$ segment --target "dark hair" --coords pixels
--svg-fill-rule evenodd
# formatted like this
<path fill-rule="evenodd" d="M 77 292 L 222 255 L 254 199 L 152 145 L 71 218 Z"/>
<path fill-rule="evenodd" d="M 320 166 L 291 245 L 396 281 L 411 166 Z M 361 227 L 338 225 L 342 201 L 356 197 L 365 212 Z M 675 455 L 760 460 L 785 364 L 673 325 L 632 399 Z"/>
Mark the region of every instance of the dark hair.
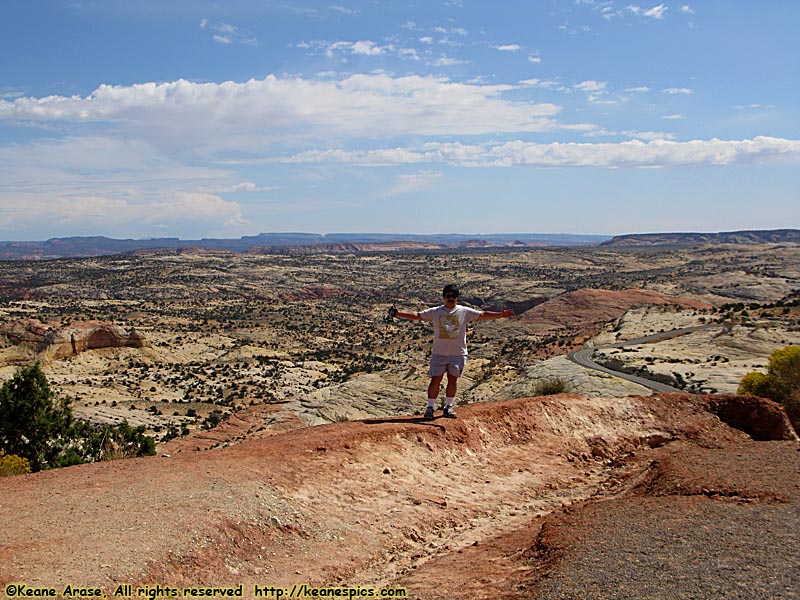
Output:
<path fill-rule="evenodd" d="M 442 294 L 444 296 L 449 295 L 447 294 L 453 295 L 457 297 L 459 296 L 459 291 L 457 287 L 453 284 L 447 284 L 444 288 Z"/>

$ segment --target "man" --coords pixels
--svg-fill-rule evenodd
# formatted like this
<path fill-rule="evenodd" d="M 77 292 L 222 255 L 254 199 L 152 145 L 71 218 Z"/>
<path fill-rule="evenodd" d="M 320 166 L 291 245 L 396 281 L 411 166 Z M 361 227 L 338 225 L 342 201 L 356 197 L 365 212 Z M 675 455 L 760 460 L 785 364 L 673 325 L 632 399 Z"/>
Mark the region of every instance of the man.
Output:
<path fill-rule="evenodd" d="M 427 405 L 424 419 L 433 419 L 435 404 L 444 375 L 447 375 L 446 397 L 443 417 L 456 418 L 454 405 L 458 381 L 466 364 L 467 356 L 466 334 L 467 324 L 476 320 L 489 320 L 512 317 L 514 313 L 511 309 L 505 309 L 501 312 L 481 311 L 457 304 L 459 290 L 455 285 L 449 284 L 443 288 L 444 305 L 429 308 L 420 312 L 411 312 L 392 310 L 391 315 L 405 319 L 431 321 L 434 326 L 434 338 L 430 366 L 430 382 L 427 392 Z"/>

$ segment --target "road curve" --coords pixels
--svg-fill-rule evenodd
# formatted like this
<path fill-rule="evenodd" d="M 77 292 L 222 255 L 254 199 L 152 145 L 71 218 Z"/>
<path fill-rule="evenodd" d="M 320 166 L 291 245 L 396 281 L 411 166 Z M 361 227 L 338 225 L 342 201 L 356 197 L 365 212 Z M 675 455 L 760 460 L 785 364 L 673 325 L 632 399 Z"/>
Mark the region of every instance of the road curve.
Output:
<path fill-rule="evenodd" d="M 567 355 L 568 359 L 582 367 L 601 371 L 641 385 L 656 392 L 681 392 L 684 391 L 666 384 L 622 372 L 613 370 L 596 363 L 592 359 L 595 350 L 653 343 L 714 327 L 720 324 L 707 324 L 672 330 L 612 344 L 600 346 L 593 348 L 584 348 Z"/>

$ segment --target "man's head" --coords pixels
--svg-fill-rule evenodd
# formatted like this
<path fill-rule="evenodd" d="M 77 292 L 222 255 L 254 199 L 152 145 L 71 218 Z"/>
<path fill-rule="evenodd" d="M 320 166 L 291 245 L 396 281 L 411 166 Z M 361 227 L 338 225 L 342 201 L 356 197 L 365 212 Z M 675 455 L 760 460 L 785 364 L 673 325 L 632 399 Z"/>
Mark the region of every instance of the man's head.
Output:
<path fill-rule="evenodd" d="M 445 301 L 445 305 L 449 307 L 454 306 L 456 302 L 459 295 L 459 290 L 455 285 L 451 284 L 447 284 L 444 288 L 442 294 Z"/>

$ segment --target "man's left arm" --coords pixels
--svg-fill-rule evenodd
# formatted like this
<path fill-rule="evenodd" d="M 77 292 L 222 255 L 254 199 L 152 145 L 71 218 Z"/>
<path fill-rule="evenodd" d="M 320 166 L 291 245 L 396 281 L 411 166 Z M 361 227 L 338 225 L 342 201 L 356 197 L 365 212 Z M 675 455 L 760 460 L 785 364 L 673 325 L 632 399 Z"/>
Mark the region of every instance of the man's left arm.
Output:
<path fill-rule="evenodd" d="M 514 316 L 514 311 L 510 309 L 504 309 L 500 312 L 492 311 L 483 311 L 481 315 L 478 318 L 478 320 L 492 320 L 504 318 L 509 318 Z"/>

